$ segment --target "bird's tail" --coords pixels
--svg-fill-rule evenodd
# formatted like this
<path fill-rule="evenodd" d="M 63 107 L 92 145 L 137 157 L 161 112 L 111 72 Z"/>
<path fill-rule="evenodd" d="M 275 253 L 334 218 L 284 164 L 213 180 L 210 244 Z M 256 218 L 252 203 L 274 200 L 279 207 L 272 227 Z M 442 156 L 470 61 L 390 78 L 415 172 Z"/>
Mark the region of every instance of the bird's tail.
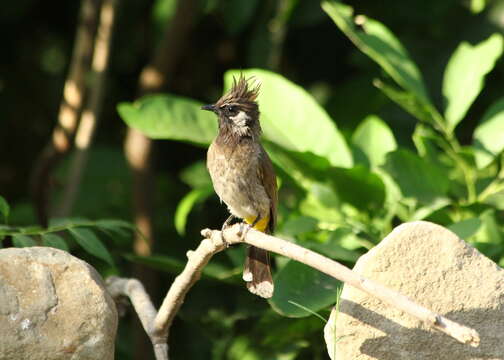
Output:
<path fill-rule="evenodd" d="M 244 264 L 243 279 L 246 283 L 248 290 L 253 293 L 264 298 L 269 298 L 273 296 L 274 286 L 270 268 L 269 255 L 267 251 L 253 246 L 249 246 L 247 252 L 247 256 Z M 267 233 L 270 220 L 268 216 L 267 218 L 261 219 L 254 225 L 254 229 Z M 253 224 L 253 220 L 245 219 L 249 224 Z"/>
<path fill-rule="evenodd" d="M 269 298 L 273 296 L 274 286 L 270 268 L 269 255 L 267 251 L 253 246 L 249 246 L 244 266 L 243 278 L 246 282 L 248 290 L 253 293 L 264 298 Z"/>

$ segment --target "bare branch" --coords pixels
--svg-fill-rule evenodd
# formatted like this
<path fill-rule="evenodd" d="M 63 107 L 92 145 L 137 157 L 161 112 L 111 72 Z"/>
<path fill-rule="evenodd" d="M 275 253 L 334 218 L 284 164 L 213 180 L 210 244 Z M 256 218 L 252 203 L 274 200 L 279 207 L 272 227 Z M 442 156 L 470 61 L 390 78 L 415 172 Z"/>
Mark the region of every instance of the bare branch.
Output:
<path fill-rule="evenodd" d="M 156 314 L 156 310 L 153 305 L 151 300 L 141 282 L 136 279 L 126 279 L 113 276 L 107 279 L 107 288 L 112 297 L 116 299 L 122 296 L 127 296 L 130 300 L 135 310 L 139 317 L 145 331 L 150 337 L 154 347 L 155 356 L 157 360 L 168 360 L 168 348 L 166 339 L 160 339 L 152 336 L 153 333 L 152 328 Z"/>
<path fill-rule="evenodd" d="M 169 290 L 161 306 L 154 322 L 154 331 L 161 337 L 168 338 L 169 329 L 175 316 L 183 302 L 186 294 L 189 290 L 200 277 L 203 268 L 216 253 L 223 250 L 226 246 L 221 237 L 219 231 L 219 237 L 204 239 L 195 251 L 190 251 L 187 253 L 188 261 L 183 271 L 175 280 Z"/>
<path fill-rule="evenodd" d="M 228 244 L 246 243 L 287 257 L 305 264 L 359 289 L 415 317 L 424 322 L 429 326 L 439 330 L 461 342 L 475 347 L 479 345 L 480 339 L 478 334 L 475 330 L 452 321 L 414 302 L 407 297 L 371 280 L 365 278 L 339 263 L 296 244 L 251 229 L 244 240 L 238 235 L 241 225 L 237 224 L 225 230 L 225 237 Z M 205 229 L 200 233 L 205 237 L 196 250 L 187 252 L 188 261 L 183 271 L 175 280 L 168 292 L 158 312 L 154 318 L 152 304 L 145 307 L 142 304 L 147 296 L 140 283 L 134 285 L 144 293 L 136 295 L 132 290 L 119 292 L 130 297 L 137 312 L 156 350 L 162 352 L 160 347 L 167 342 L 170 327 L 176 314 L 180 308 L 186 295 L 190 289 L 200 277 L 202 270 L 214 254 L 225 249 L 227 245 L 222 239 L 221 231 Z M 167 359 L 164 357 L 159 357 L 156 352 L 156 359 Z M 137 300 L 131 297 L 138 296 Z M 127 282 L 132 280 L 122 280 Z M 119 293 L 115 290 L 115 294 Z"/>
<path fill-rule="evenodd" d="M 247 235 L 246 243 L 287 257 L 303 263 L 365 292 L 415 317 L 424 322 L 429 326 L 441 331 L 461 342 L 476 347 L 480 341 L 478 333 L 473 329 L 463 326 L 414 302 L 407 297 L 376 282 L 365 278 L 337 262 L 298 245 L 257 231 L 252 229 Z M 226 230 L 226 240 L 231 243 L 237 243 L 242 242 L 237 235 L 238 225 Z M 202 230 L 202 235 L 213 240 L 221 237 L 220 231 Z"/>

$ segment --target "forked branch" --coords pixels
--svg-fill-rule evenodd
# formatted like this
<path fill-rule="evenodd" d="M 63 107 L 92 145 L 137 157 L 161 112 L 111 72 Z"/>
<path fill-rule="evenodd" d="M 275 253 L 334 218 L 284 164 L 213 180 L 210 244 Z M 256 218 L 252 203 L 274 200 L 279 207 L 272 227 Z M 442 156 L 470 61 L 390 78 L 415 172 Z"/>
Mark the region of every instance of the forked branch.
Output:
<path fill-rule="evenodd" d="M 225 238 L 229 244 L 235 244 L 243 242 L 287 257 L 305 264 L 359 289 L 415 317 L 424 322 L 429 326 L 439 330 L 461 342 L 475 347 L 479 345 L 480 340 L 477 332 L 473 329 L 457 323 L 418 304 L 407 297 L 371 280 L 365 278 L 337 262 L 296 244 L 251 229 L 243 241 L 238 235 L 239 229 L 238 224 L 225 230 Z M 170 327 L 176 314 L 181 306 L 188 291 L 200 277 L 202 270 L 214 254 L 225 249 L 227 245 L 222 241 L 221 231 L 205 229 L 201 233 L 205 237 L 196 250 L 188 252 L 188 261 L 182 273 L 175 279 L 155 317 L 152 316 L 152 303 L 142 305 L 148 297 L 145 293 L 128 291 L 122 292 L 123 295 L 129 296 L 155 348 L 159 351 L 161 346 L 166 346 Z M 156 352 L 157 359 L 167 359 L 167 357 L 159 357 Z M 116 281 L 135 281 L 131 280 L 117 279 Z M 139 296 L 140 300 L 133 297 Z"/>

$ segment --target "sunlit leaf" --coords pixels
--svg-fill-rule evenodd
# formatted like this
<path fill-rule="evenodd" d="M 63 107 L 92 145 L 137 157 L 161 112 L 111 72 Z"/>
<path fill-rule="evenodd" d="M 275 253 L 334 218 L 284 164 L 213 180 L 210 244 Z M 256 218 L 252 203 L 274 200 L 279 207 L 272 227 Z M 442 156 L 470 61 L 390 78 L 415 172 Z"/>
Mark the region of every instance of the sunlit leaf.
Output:
<path fill-rule="evenodd" d="M 303 215 L 317 219 L 318 221 L 322 221 L 334 224 L 341 222 L 343 216 L 340 209 L 340 205 L 341 203 L 333 187 L 325 184 L 314 182 L 309 188 L 305 199 L 300 203 L 299 210 Z"/>
<path fill-rule="evenodd" d="M 45 246 L 51 247 L 63 250 L 68 252 L 69 250 L 68 244 L 66 242 L 62 237 L 56 234 L 50 233 L 45 233 L 47 234 L 42 234 L 42 244 Z"/>
<path fill-rule="evenodd" d="M 76 241 L 86 252 L 103 260 L 109 264 L 113 266 L 114 264 L 113 260 L 109 252 L 103 244 L 94 233 L 94 232 L 89 229 L 85 228 L 72 228 L 68 230 L 73 236 Z"/>
<path fill-rule="evenodd" d="M 420 73 L 414 62 L 410 58 L 406 50 L 397 38 L 386 26 L 379 22 L 370 18 L 361 16 L 359 19 L 360 29 L 356 26 L 353 14 L 353 8 L 340 2 L 332 1 L 323 1 L 322 6 L 323 10 L 327 13 L 340 29 L 358 48 L 381 66 L 400 86 L 409 91 L 424 102 L 429 102 L 427 92 Z"/>
<path fill-rule="evenodd" d="M 471 0 L 470 3 L 470 8 L 472 13 L 477 14 L 484 10 L 486 6 L 486 1 L 488 0 Z"/>
<path fill-rule="evenodd" d="M 474 235 L 476 241 L 482 243 L 491 243 L 495 245 L 502 245 L 504 238 L 504 234 L 496 220 L 496 214 L 494 209 L 489 209 L 481 213 L 479 217 L 482 223 L 482 231 L 480 231 Z"/>
<path fill-rule="evenodd" d="M 431 201 L 431 202 L 419 207 L 413 212 L 407 220 L 412 221 L 422 220 L 433 214 L 435 212 L 451 204 L 451 202 L 448 198 L 442 197 L 438 197 Z"/>
<path fill-rule="evenodd" d="M 316 242 L 309 244 L 310 248 L 320 253 L 333 259 L 336 259 L 340 261 L 344 261 L 355 262 L 359 258 L 361 254 L 353 249 L 363 246 L 359 244 L 359 240 L 351 229 L 341 227 L 331 232 L 329 239 L 325 242 Z M 351 244 L 350 247 L 346 247 L 347 244 Z"/>
<path fill-rule="evenodd" d="M 213 190 L 212 186 L 208 185 L 201 188 L 197 188 L 187 193 L 184 197 L 179 203 L 177 207 L 174 219 L 175 227 L 179 234 L 184 235 L 185 233 L 185 227 L 187 222 L 187 218 L 194 205 L 202 201 L 212 194 Z"/>
<path fill-rule="evenodd" d="M 504 98 L 501 98 L 489 108 L 475 130 L 474 135 L 475 160 L 478 168 L 482 168 L 486 166 L 494 160 L 496 156 L 504 151 Z"/>
<path fill-rule="evenodd" d="M 447 227 L 456 234 L 460 238 L 464 240 L 468 240 L 470 238 L 480 230 L 482 225 L 482 221 L 478 218 L 471 218 L 452 224 Z"/>
<path fill-rule="evenodd" d="M 373 115 L 370 115 L 361 122 L 355 131 L 352 138 L 352 142 L 361 149 L 368 159 L 371 166 L 375 167 L 381 165 L 385 162 L 385 157 L 388 152 L 394 151 L 397 147 L 394 135 L 386 123 L 377 116 Z"/>
<path fill-rule="evenodd" d="M 210 185 L 212 184 L 210 176 L 204 161 L 197 161 L 185 168 L 181 171 L 180 176 L 181 180 L 185 182 L 185 183 L 193 188 L 199 188 Z"/>
<path fill-rule="evenodd" d="M 284 222 L 279 232 L 286 236 L 296 236 L 300 234 L 311 232 L 317 229 L 318 220 L 312 217 L 304 216 L 298 216 L 290 218 L 285 222 Z"/>
<path fill-rule="evenodd" d="M 439 128 L 445 126 L 444 121 L 441 116 L 431 103 L 424 101 L 413 93 L 408 91 L 405 91 L 396 87 L 385 83 L 380 80 L 376 79 L 372 83 L 385 94 L 389 98 L 400 106 L 406 111 L 419 120 L 433 125 Z"/>
<path fill-rule="evenodd" d="M 387 160 L 383 168 L 394 180 L 398 185 L 403 196 L 417 199 L 422 203 L 429 204 L 438 198 L 445 196 L 449 187 L 450 181 L 443 172 L 408 150 L 401 149 L 387 154 Z"/>
<path fill-rule="evenodd" d="M 253 77 L 262 84 L 258 101 L 261 113 L 261 125 L 265 138 L 287 149 L 302 152 L 310 152 L 328 159 L 333 166 L 350 167 L 353 162 L 351 153 L 343 137 L 325 110 L 317 103 L 313 97 L 302 88 L 278 74 L 260 69 L 251 69 L 247 70 L 232 70 L 225 73 L 225 88 L 229 89 L 233 82 L 233 77 L 237 78 L 242 74 L 247 78 Z"/>
<path fill-rule="evenodd" d="M 304 264 L 291 260 L 275 275 L 275 291 L 273 296 L 269 301 L 274 310 L 283 315 L 291 317 L 300 317 L 312 315 L 310 313 L 289 302 L 290 301 L 300 304 L 315 312 L 328 306 L 334 303 L 337 289 L 341 284 L 339 281 Z"/>
<path fill-rule="evenodd" d="M 168 139 L 185 141 L 201 145 L 205 145 L 210 143 L 217 133 L 217 120 L 214 114 L 200 109 L 202 104 L 193 100 L 173 95 L 152 95 L 141 98 L 133 103 L 122 102 L 118 106 L 118 111 L 124 121 L 130 126 L 138 130 L 148 137 L 155 139 Z"/>
<path fill-rule="evenodd" d="M 504 40 L 502 35 L 497 33 L 492 35 L 486 40 L 474 46 L 466 42 L 462 42 L 454 53 L 449 61 L 445 71 L 443 82 L 443 94 L 447 102 L 445 113 L 445 117 L 451 129 L 454 129 L 458 123 L 462 120 L 471 105 L 482 89 L 485 75 L 492 70 L 497 60 L 502 54 L 504 47 Z"/>

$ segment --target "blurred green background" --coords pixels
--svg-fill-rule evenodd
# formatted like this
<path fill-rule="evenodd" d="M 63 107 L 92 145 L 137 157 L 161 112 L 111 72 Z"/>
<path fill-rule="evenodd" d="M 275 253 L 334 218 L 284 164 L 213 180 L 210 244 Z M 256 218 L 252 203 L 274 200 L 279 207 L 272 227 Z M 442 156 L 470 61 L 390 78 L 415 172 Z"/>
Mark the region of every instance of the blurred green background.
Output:
<path fill-rule="evenodd" d="M 447 226 L 502 266 L 504 262 L 504 71 L 503 60 L 504 2 L 495 0 L 399 1 L 350 1 L 343 3 L 294 0 L 198 0 L 112 1 L 115 15 L 107 74 L 101 76 L 88 67 L 92 57 L 84 57 L 83 102 L 95 109 L 99 120 L 85 161 L 79 164 L 80 182 L 73 178 L 78 151 L 63 151 L 40 173 L 44 151 L 51 143 L 74 51 L 81 7 L 88 3 L 99 10 L 102 0 L 40 2 L 23 0 L 4 6 L 0 16 L 3 44 L 0 66 L 0 196 L 4 224 L 0 228 L 3 247 L 42 244 L 65 248 L 94 265 L 103 275 L 135 276 L 143 280 L 156 305 L 184 264 L 186 251 L 199 245 L 201 228 L 220 228 L 228 213 L 213 194 L 203 161 L 217 121 L 198 109 L 199 104 L 216 101 L 237 74 L 253 75 L 262 82 L 261 108 L 265 143 L 279 176 L 280 198 L 278 236 L 295 241 L 350 266 L 401 222 L 424 219 Z M 234 247 L 212 259 L 201 280 L 191 290 L 172 328 L 169 343 L 172 359 L 328 359 L 322 333 L 324 322 L 309 312 L 314 311 L 327 318 L 340 284 L 299 264 L 276 257 L 276 295 L 269 303 L 248 293 L 240 278 L 243 249 Z M 150 344 L 131 310 L 120 320 L 117 359 L 152 359 Z M 145 171 L 131 170 L 124 149 L 132 127 L 153 138 Z M 73 180 L 76 198 L 69 210 L 60 210 Z M 161 75 L 161 81 L 149 83 L 144 76 L 149 64 Z M 129 222 L 141 228 L 147 239 L 130 231 Z M 70 230 L 55 238 L 50 236 L 60 225 Z M 130 144 L 131 158 L 146 150 Z M 99 22 L 98 11 L 87 25 L 92 30 Z M 150 225 L 143 229 L 142 215 Z M 95 95 L 100 105 L 92 107 Z"/>

